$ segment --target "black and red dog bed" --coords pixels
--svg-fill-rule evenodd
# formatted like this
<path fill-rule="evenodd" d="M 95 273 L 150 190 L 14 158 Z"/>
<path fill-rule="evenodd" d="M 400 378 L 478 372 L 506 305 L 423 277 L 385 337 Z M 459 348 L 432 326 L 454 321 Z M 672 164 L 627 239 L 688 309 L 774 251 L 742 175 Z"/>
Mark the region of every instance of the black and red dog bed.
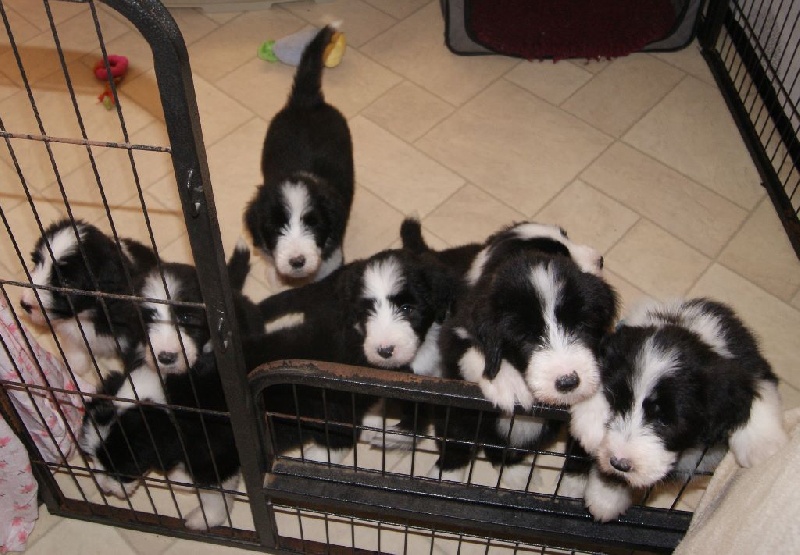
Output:
<path fill-rule="evenodd" d="M 696 22 L 703 0 L 440 0 L 446 24 L 446 43 L 452 52 L 465 55 L 498 54 L 528 59 L 613 58 L 640 51 L 658 51 L 677 50 L 687 45 L 694 38 Z"/>

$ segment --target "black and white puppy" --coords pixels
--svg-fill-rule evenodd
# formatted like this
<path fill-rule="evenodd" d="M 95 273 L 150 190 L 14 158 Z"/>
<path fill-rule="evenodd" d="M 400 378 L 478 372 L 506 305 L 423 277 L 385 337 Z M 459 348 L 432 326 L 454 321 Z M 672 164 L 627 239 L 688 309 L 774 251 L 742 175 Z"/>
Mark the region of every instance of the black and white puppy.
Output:
<path fill-rule="evenodd" d="M 348 363 L 390 369 L 427 364 L 427 356 L 434 354 L 438 329 L 453 300 L 455 278 L 451 270 L 443 265 L 424 260 L 418 255 L 403 249 L 381 251 L 371 257 L 346 264 L 324 280 L 281 292 L 258 303 L 262 318 L 268 322 L 289 314 L 302 314 L 305 323 L 328 329 L 331 335 L 348 337 L 351 344 L 356 346 L 354 353 L 348 357 Z"/>
<path fill-rule="evenodd" d="M 134 301 L 92 295 L 96 292 L 117 295 L 135 295 L 143 275 L 156 264 L 156 255 L 151 249 L 132 239 L 122 239 L 119 245 L 95 226 L 80 220 L 62 219 L 50 225 L 36 244 L 32 253 L 33 269 L 31 273 L 32 285 L 83 291 L 89 294 L 51 289 L 28 289 L 22 294 L 20 305 L 34 324 L 47 325 L 48 320 L 57 334 L 68 363 L 74 372 L 83 375 L 91 374 L 93 357 L 122 356 L 142 340 L 144 332 L 136 314 Z"/>
<path fill-rule="evenodd" d="M 777 378 L 760 352 L 755 338 L 727 305 L 701 298 L 663 303 L 648 300 L 631 312 L 602 346 L 602 387 L 594 397 L 572 407 L 571 431 L 596 461 L 586 484 L 585 503 L 596 520 L 607 521 L 625 512 L 632 501 L 632 489 L 649 487 L 673 474 L 690 474 L 696 468 L 713 467 L 727 444 L 741 466 L 750 467 L 768 458 L 789 440 L 784 428 Z M 701 463 L 701 457 L 707 451 L 711 451 Z"/>
<path fill-rule="evenodd" d="M 445 322 L 440 335 L 440 350 L 445 378 L 468 380 L 477 383 L 486 397 L 507 415 L 513 413 L 516 404 L 529 411 L 536 401 L 557 405 L 570 405 L 592 396 L 600 385 L 600 373 L 596 355 L 602 337 L 610 330 L 617 313 L 617 297 L 611 286 L 594 274 L 583 271 L 571 257 L 524 250 L 503 254 L 501 261 L 488 256 L 478 279 L 457 302 L 457 309 Z M 458 441 L 474 441 L 475 428 L 469 429 L 476 417 L 469 417 L 465 412 L 445 427 L 441 413 L 437 417 L 437 437 L 447 437 L 440 444 L 440 457 L 432 472 L 433 476 L 447 472 L 450 479 L 460 479 L 458 474 L 470 460 L 470 447 Z M 484 417 L 485 442 L 525 449 L 544 439 L 550 425 L 539 418 L 518 416 L 512 430 L 510 416 Z"/>
<path fill-rule="evenodd" d="M 244 220 L 255 246 L 266 254 L 280 281 L 291 283 L 322 279 L 343 263 L 342 246 L 354 194 L 354 168 L 351 136 L 346 119 L 336 108 L 325 102 L 321 87 L 324 50 L 335 31 L 330 25 L 320 31 L 305 50 L 295 76 L 293 88 L 284 108 L 276 114 L 269 126 L 263 146 L 262 167 L 264 182 L 246 208 Z"/>
<path fill-rule="evenodd" d="M 260 302 L 262 317 L 267 321 L 298 312 L 304 316 L 302 324 L 268 333 L 271 342 L 252 347 L 250 355 L 263 360 L 274 359 L 277 348 L 295 343 L 303 345 L 298 356 L 282 358 L 305 358 L 399 371 L 412 371 L 419 374 L 430 373 L 427 369 L 438 363 L 438 331 L 452 302 L 456 280 L 449 268 L 432 261 L 424 261 L 416 254 L 402 249 L 381 252 L 367 259 L 351 262 L 321 281 L 281 292 Z M 360 398 L 358 406 L 353 408 L 350 394 L 337 397 L 330 392 L 328 414 L 340 414 L 349 423 L 355 413 L 360 423 L 365 411 L 378 400 Z M 319 397 L 319 391 L 303 397 L 302 408 L 305 416 L 316 414 L 321 419 L 321 406 L 309 400 Z M 342 435 L 340 443 L 329 446 L 338 451 L 337 459 L 353 447 L 354 437 L 351 431 Z M 290 394 L 273 396 L 266 404 L 290 410 L 285 404 L 293 399 Z M 289 426 L 281 432 L 282 441 L 299 442 L 296 431 Z M 316 449 L 310 452 L 315 456 L 326 457 L 329 453 Z M 254 354 L 260 347 L 265 354 Z"/>
<path fill-rule="evenodd" d="M 408 217 L 401 224 L 400 232 L 403 248 L 434 258 L 463 276 L 467 285 L 474 285 L 483 273 L 492 271 L 492 267 L 509 255 L 525 250 L 543 254 L 560 255 L 570 258 L 584 271 L 601 277 L 604 263 L 602 255 L 592 247 L 575 243 L 569 239 L 565 230 L 557 226 L 532 222 L 521 222 L 510 225 L 492 234 L 482 243 L 471 243 L 437 251 L 430 248 L 422 236 L 421 224 L 416 218 Z"/>
<path fill-rule="evenodd" d="M 149 471 L 163 472 L 171 481 L 197 486 L 201 505 L 185 515 L 185 525 L 191 529 L 200 530 L 224 524 L 232 506 L 233 497 L 230 491 L 235 490 L 239 482 L 239 461 L 229 417 L 224 413 L 227 408 L 213 353 L 205 353 L 200 356 L 186 373 L 163 375 L 163 382 L 143 361 L 129 373 L 116 372 L 109 375 L 98 393 L 114 398 L 95 397 L 87 405 L 79 444 L 84 453 L 91 457 L 96 469 L 95 478 L 102 491 L 127 500 L 134 492 Z M 207 413 L 183 408 L 215 411 Z"/>
<path fill-rule="evenodd" d="M 146 341 L 140 345 L 138 356 L 142 356 L 151 368 L 168 374 L 184 372 L 194 364 L 201 352 L 210 350 L 211 331 L 208 322 L 196 269 L 191 265 L 179 263 L 162 263 L 144 277 L 140 295 L 146 299 L 142 304 L 142 311 L 147 333 Z M 242 336 L 263 332 L 263 325 L 257 305 L 241 292 L 250 268 L 250 252 L 244 242 L 240 240 L 227 264 L 239 331 Z"/>

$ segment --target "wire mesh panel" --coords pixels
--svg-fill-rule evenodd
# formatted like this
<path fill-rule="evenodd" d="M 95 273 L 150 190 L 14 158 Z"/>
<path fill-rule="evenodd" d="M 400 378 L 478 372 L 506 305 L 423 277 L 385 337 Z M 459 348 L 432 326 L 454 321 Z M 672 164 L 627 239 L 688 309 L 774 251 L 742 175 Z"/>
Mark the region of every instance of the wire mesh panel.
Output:
<path fill-rule="evenodd" d="M 797 3 L 782 0 L 711 2 L 701 39 L 704 46 L 704 53 L 737 122 L 796 253 L 800 256 L 800 175 L 797 169 L 800 158 L 800 145 L 797 138 L 800 127 L 798 108 L 800 101 L 800 8 Z"/>
<path fill-rule="evenodd" d="M 276 514 L 277 546 L 291 550 L 298 539 L 373 551 L 383 529 L 436 529 L 425 537 L 425 549 L 431 549 L 438 532 L 448 537 L 458 533 L 552 548 L 560 549 L 669 551 L 675 547 L 688 526 L 692 511 L 710 476 L 699 471 L 684 479 L 637 492 L 634 506 L 617 522 L 596 524 L 584 507 L 578 488 L 589 461 L 566 436 L 567 410 L 539 405 L 531 414 L 515 414 L 505 429 L 509 436 L 520 433 L 531 419 L 547 422 L 556 433 L 523 449 L 472 438 L 449 436 L 447 421 L 490 421 L 498 415 L 474 385 L 377 370 L 297 361 L 266 366 L 251 374 L 252 388 L 264 415 L 262 433 L 269 452 L 268 471 L 264 479 L 265 493 L 274 505 L 300 507 Z M 459 475 L 437 469 L 436 462 L 445 450 L 461 444 L 471 454 Z M 342 532 L 342 515 L 380 524 L 361 524 L 362 532 Z M 322 510 L 336 516 L 336 527 L 327 515 L 306 521 L 302 509 Z M 293 445 L 275 440 L 292 427 L 299 442 Z M 343 449 L 337 438 L 349 437 L 354 448 Z M 358 416 L 358 405 L 371 405 L 364 418 Z M 311 409 L 317 399 L 322 401 L 323 409 Z M 402 542 L 380 550 L 396 551 Z"/>
<path fill-rule="evenodd" d="M 0 0 L 2 80 L 0 87 L 0 175 L 0 311 L 3 315 L 1 412 L 27 445 L 43 499 L 52 513 L 163 533 L 248 546 L 263 545 L 254 522 L 268 526 L 268 518 L 254 519 L 238 470 L 241 464 L 248 488 L 259 487 L 257 449 L 235 449 L 254 445 L 254 418 L 245 402 L 247 389 L 232 298 L 217 221 L 186 50 L 175 22 L 158 2 L 110 1 L 65 2 L 45 0 L 25 3 L 25 19 Z M 160 337 L 175 343 L 169 356 L 193 368 L 199 352 L 207 373 L 169 371 L 164 347 L 153 342 L 152 324 L 162 317 Z M 109 48 L 115 43 L 137 51 L 123 80 L 115 71 L 123 61 Z M 178 298 L 184 282 L 196 283 L 198 294 L 191 299 Z M 192 326 L 206 334 L 200 342 L 185 330 Z M 222 448 L 231 453 L 226 462 L 213 457 Z M 203 392 L 204 379 L 211 379 L 211 398 Z M 29 40 L 32 27 L 42 32 L 35 41 Z M 177 378 L 186 382 L 181 389 L 170 386 Z M 201 482 L 197 477 L 202 470 L 210 475 Z"/>

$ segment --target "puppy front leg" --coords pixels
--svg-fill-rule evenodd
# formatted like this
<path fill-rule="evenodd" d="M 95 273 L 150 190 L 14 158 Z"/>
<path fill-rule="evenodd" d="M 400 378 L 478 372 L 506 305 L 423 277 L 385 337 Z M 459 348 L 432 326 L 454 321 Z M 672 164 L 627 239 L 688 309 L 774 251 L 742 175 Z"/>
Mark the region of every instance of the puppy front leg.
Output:
<path fill-rule="evenodd" d="M 607 522 L 616 518 L 627 510 L 632 503 L 632 492 L 628 486 L 620 482 L 615 481 L 604 476 L 600 473 L 596 466 L 592 466 L 584 492 L 584 501 L 587 508 L 596 521 Z"/>

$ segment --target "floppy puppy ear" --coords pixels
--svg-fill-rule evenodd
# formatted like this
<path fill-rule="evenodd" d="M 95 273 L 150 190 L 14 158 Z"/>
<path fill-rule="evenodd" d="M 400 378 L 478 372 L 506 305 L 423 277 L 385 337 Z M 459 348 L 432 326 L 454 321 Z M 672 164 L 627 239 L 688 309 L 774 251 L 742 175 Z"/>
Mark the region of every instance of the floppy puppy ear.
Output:
<path fill-rule="evenodd" d="M 264 224 L 262 213 L 260 206 L 260 190 L 259 193 L 248 203 L 243 216 L 244 224 L 251 236 L 254 246 L 264 249 L 266 248 L 266 243 L 261 230 Z"/>
<path fill-rule="evenodd" d="M 488 380 L 494 379 L 498 374 L 502 360 L 502 339 L 500 335 L 492 322 L 488 321 L 482 321 L 477 330 L 477 338 L 484 356 L 485 362 L 483 377 Z"/>
<path fill-rule="evenodd" d="M 443 265 L 428 263 L 422 265 L 418 272 L 418 278 L 422 281 L 427 292 L 427 300 L 434 309 L 435 319 L 436 323 L 442 323 L 449 313 L 457 294 L 458 286 L 457 281 Z"/>

